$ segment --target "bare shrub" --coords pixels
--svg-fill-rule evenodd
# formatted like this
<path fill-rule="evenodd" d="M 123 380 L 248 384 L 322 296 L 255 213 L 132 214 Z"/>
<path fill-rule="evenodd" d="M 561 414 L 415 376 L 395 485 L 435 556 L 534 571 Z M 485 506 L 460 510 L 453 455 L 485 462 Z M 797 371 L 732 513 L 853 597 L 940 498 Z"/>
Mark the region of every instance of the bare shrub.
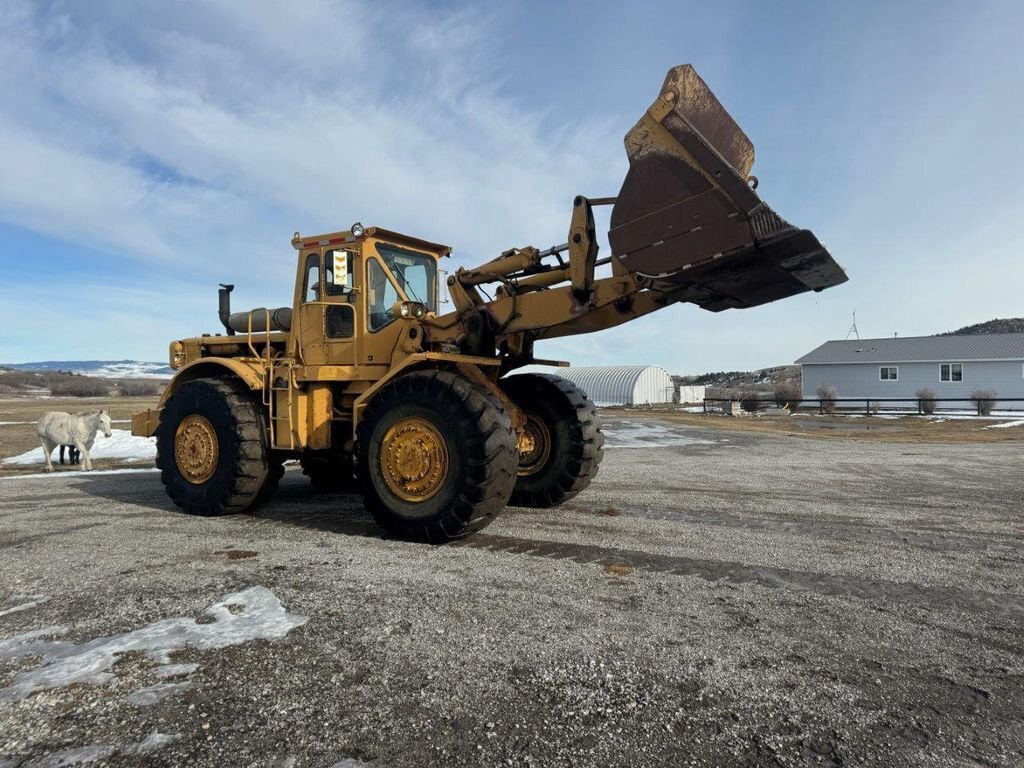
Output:
<path fill-rule="evenodd" d="M 880 409 L 880 403 L 877 401 L 873 401 L 869 400 L 866 405 L 866 411 L 869 415 L 878 413 Z"/>
<path fill-rule="evenodd" d="M 775 385 L 774 394 L 776 404 L 780 407 L 786 407 L 793 409 L 798 407 L 802 399 L 802 388 L 798 381 L 790 379 L 780 381 Z"/>
<path fill-rule="evenodd" d="M 755 390 L 745 390 L 740 393 L 739 399 L 741 407 L 748 412 L 755 412 L 761 409 L 763 405 L 761 401 L 761 393 Z"/>
<path fill-rule="evenodd" d="M 110 387 L 108 383 L 98 379 L 73 375 L 66 378 L 52 381 L 50 385 L 50 393 L 55 396 L 86 397 L 97 397 L 109 395 Z"/>
<path fill-rule="evenodd" d="M 158 381 L 135 380 L 119 382 L 118 386 L 119 395 L 129 397 L 156 396 L 162 392 L 163 387 L 163 383 Z"/>
<path fill-rule="evenodd" d="M 820 404 L 821 410 L 826 413 L 834 413 L 836 409 L 836 402 L 838 395 L 837 389 L 833 385 L 825 383 L 819 386 L 816 391 Z"/>
<path fill-rule="evenodd" d="M 935 413 L 937 402 L 937 393 L 932 389 L 928 387 L 922 387 L 917 390 L 915 394 L 918 399 L 920 409 L 922 413 L 930 415 Z"/>
<path fill-rule="evenodd" d="M 997 393 L 995 390 L 986 390 L 978 388 L 972 391 L 970 398 L 976 405 L 978 415 L 986 416 L 990 415 L 995 406 Z"/>

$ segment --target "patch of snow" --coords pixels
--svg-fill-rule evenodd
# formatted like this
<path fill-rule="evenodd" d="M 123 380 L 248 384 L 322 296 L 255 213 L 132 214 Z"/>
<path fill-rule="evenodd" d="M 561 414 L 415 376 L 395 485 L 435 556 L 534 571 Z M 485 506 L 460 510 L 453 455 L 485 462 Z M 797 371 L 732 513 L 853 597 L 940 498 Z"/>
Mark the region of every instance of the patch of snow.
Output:
<path fill-rule="evenodd" d="M 110 757 L 115 751 L 114 746 L 102 745 L 93 745 L 66 749 L 50 754 L 46 758 L 30 763 L 31 768 L 60 768 L 97 762 Z"/>
<path fill-rule="evenodd" d="M 63 471 L 58 469 L 53 473 L 47 473 L 43 471 L 27 474 L 0 476 L 0 482 L 11 480 L 42 479 L 73 477 L 108 475 L 130 474 L 139 473 L 151 473 L 160 472 L 156 467 L 150 468 L 95 470 L 89 472 L 82 470 L 75 470 Z"/>
<path fill-rule="evenodd" d="M 203 612 L 214 621 L 200 624 L 192 618 L 165 619 L 124 634 L 99 638 L 79 644 L 56 640 L 38 640 L 41 635 L 63 634 L 65 630 L 53 627 L 27 633 L 0 642 L 0 659 L 14 659 L 29 656 L 40 656 L 40 664 L 17 675 L 12 685 L 0 690 L 0 702 L 21 700 L 36 691 L 74 684 L 105 684 L 115 676 L 111 671 L 119 654 L 134 651 L 141 652 L 161 665 L 170 665 L 170 654 L 187 647 L 203 650 L 217 649 L 259 639 L 279 639 L 308 621 L 307 617 L 289 614 L 275 595 L 267 587 L 255 586 L 229 595 Z"/>
<path fill-rule="evenodd" d="M 160 667 L 156 671 L 156 675 L 161 678 L 169 678 L 190 675 L 200 668 L 198 663 L 184 663 L 182 664 L 173 664 Z"/>
<path fill-rule="evenodd" d="M 984 429 L 1003 428 L 1007 428 L 1020 426 L 1024 426 L 1024 419 L 1020 420 L 1005 422 L 984 427 Z"/>
<path fill-rule="evenodd" d="M 154 460 L 156 455 L 156 437 L 141 437 L 132 435 L 128 430 L 113 429 L 110 438 L 106 438 L 99 432 L 90 454 L 90 459 L 116 459 L 133 462 Z M 2 463 L 6 465 L 27 465 L 44 463 L 43 450 L 41 446 L 18 455 L 4 459 Z"/>
<path fill-rule="evenodd" d="M 138 754 L 144 754 L 155 751 L 182 738 L 181 734 L 164 734 L 157 731 L 153 731 L 137 744 L 129 748 L 129 751 Z"/>
<path fill-rule="evenodd" d="M 634 423 L 629 421 L 607 424 L 603 430 L 606 440 L 604 448 L 661 448 L 675 446 L 702 445 L 714 444 L 713 442 L 688 436 L 679 429 L 663 425 L 655 424 Z"/>
<path fill-rule="evenodd" d="M 126 700 L 136 706 L 150 706 L 175 694 L 195 687 L 194 683 L 186 681 L 175 683 L 158 683 L 135 691 L 125 696 Z"/>
<path fill-rule="evenodd" d="M 154 730 L 140 742 L 121 747 L 110 745 L 96 745 L 68 748 L 51 754 L 42 759 L 24 763 L 25 768 L 63 768 L 70 766 L 90 764 L 104 760 L 118 753 L 125 755 L 143 755 L 156 751 L 181 738 L 181 734 L 163 734 Z M 15 763 L 0 760 L 0 768 L 14 767 Z"/>
<path fill-rule="evenodd" d="M 0 617 L 26 610 L 28 610 L 48 601 L 51 598 L 41 595 L 23 595 L 15 594 L 8 597 L 0 606 Z"/>

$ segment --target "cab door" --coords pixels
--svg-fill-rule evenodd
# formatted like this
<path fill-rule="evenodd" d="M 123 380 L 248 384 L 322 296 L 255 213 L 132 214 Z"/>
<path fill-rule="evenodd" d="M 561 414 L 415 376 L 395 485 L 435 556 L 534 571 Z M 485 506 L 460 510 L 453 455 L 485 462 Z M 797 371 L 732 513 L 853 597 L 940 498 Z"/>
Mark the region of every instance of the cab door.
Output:
<path fill-rule="evenodd" d="M 356 306 L 356 291 L 354 283 L 358 258 L 357 252 L 351 249 L 339 248 L 326 250 L 324 254 L 323 307 L 324 335 L 328 365 L 354 365 L 357 359 Z"/>
<path fill-rule="evenodd" d="M 355 250 L 338 248 L 313 251 L 306 254 L 301 299 L 296 313 L 298 322 L 293 324 L 293 332 L 296 336 L 300 358 L 306 366 L 329 365 L 354 365 L 356 358 L 355 267 L 359 256 Z"/>

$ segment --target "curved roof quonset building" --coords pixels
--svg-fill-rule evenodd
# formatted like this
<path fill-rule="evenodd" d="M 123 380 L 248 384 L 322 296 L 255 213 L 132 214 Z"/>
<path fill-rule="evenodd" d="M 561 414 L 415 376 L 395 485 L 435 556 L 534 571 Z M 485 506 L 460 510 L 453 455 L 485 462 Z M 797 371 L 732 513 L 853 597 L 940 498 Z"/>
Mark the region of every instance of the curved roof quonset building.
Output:
<path fill-rule="evenodd" d="M 672 402 L 674 387 L 669 374 L 660 366 L 605 366 L 601 367 L 577 367 L 561 368 L 551 372 L 571 381 L 583 390 L 598 405 L 637 405 Z"/>

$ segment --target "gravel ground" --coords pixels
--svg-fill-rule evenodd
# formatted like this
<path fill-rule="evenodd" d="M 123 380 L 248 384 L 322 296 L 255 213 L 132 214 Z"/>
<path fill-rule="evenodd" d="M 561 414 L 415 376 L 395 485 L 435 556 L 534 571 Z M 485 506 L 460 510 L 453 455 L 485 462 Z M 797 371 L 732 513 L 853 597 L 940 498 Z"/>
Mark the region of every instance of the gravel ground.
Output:
<path fill-rule="evenodd" d="M 284 766 L 815 765 L 1019 766 L 1024 760 L 1024 485 L 1022 444 L 909 444 L 760 435 L 658 423 L 650 417 L 615 415 L 601 475 L 589 490 L 558 510 L 512 509 L 477 537 L 456 546 L 432 547 L 384 539 L 351 495 L 314 495 L 300 472 L 289 471 L 275 500 L 254 515 L 198 520 L 173 511 L 154 472 L 0 480 L 0 766 L 114 765 Z"/>

